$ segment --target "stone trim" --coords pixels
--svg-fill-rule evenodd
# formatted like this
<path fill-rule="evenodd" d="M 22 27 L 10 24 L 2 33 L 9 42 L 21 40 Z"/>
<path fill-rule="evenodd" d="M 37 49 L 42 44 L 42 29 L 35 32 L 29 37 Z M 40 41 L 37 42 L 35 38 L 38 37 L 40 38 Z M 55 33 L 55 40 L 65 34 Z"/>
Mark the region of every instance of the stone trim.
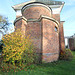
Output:
<path fill-rule="evenodd" d="M 58 26 L 59 24 L 59 22 L 53 18 L 46 16 L 42 15 L 41 17 L 52 21 L 56 23 Z"/>
<path fill-rule="evenodd" d="M 57 54 L 60 54 L 58 53 L 41 53 L 44 55 L 49 56 Z"/>
<path fill-rule="evenodd" d="M 29 3 L 36 2 L 45 3 L 43 4 L 50 5 L 64 5 L 66 3 L 62 1 L 49 1 L 51 0 L 47 1 L 47 0 L 42 1 L 38 0 L 40 1 L 36 0 L 38 1 L 34 0 L 30 0 L 32 1 L 28 1 L 20 4 L 18 4 L 11 7 L 15 10 L 20 9 L 25 5 Z"/>
<path fill-rule="evenodd" d="M 21 10 L 22 14 L 24 13 L 22 12 L 28 8 L 38 6 L 36 7 L 41 6 L 47 8 L 51 13 L 52 15 L 52 9 L 44 4 L 44 3 L 37 2 L 33 2 L 28 4 L 23 6 Z"/>
<path fill-rule="evenodd" d="M 43 18 L 46 19 L 50 20 L 57 24 L 59 27 L 59 22 L 53 18 L 46 16 L 41 15 L 39 19 L 28 19 L 28 20 L 24 17 L 23 16 L 16 18 L 15 22 L 14 20 L 14 26 L 16 22 L 22 19 L 26 21 L 27 22 L 38 22 L 42 20 Z"/>
<path fill-rule="evenodd" d="M 24 17 L 22 16 L 21 16 L 17 18 L 16 18 L 14 22 L 14 26 L 16 22 L 22 19 L 26 21 L 28 20 Z"/>
<path fill-rule="evenodd" d="M 38 22 L 42 20 L 43 18 L 46 19 L 50 20 L 54 22 L 59 26 L 59 22 L 53 18 L 47 16 L 41 15 L 39 19 L 30 19 L 26 21 L 29 22 L 37 22 L 38 20 Z"/>

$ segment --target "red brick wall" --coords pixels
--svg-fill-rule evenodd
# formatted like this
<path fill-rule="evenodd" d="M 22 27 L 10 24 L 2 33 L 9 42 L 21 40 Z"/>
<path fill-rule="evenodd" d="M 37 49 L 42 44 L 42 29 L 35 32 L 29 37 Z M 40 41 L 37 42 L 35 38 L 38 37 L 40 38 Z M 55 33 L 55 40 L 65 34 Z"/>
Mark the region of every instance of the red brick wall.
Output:
<path fill-rule="evenodd" d="M 58 31 L 57 33 L 55 30 L 56 23 L 54 23 L 54 22 L 47 19 L 44 19 L 44 18 L 40 21 L 42 22 L 29 22 L 29 21 L 26 23 L 27 22 L 22 19 L 16 22 L 15 24 L 16 28 L 22 28 L 23 33 L 27 32 L 27 36 L 29 34 L 32 39 L 33 43 L 36 48 L 36 53 L 38 53 L 39 57 L 38 61 L 40 61 L 42 58 L 42 61 L 49 62 L 55 61 L 58 60 L 59 54 L 59 29 L 57 25 Z M 51 17 L 51 13 L 47 8 L 43 7 L 41 7 L 37 6 L 39 7 L 34 6 L 36 7 L 31 7 L 24 10 L 22 14 L 27 20 L 32 19 L 39 19 L 41 15 L 42 15 L 46 16 Z M 52 15 L 53 17 L 54 18 L 58 21 L 60 22 L 60 15 L 59 14 L 56 14 Z M 60 32 L 62 35 L 60 35 L 61 40 L 60 45 L 61 43 L 63 39 L 62 40 L 63 34 L 63 27 L 61 23 Z M 41 59 L 41 55 L 42 53 L 42 57 Z"/>
<path fill-rule="evenodd" d="M 75 50 L 75 38 L 69 38 L 69 47 L 71 50 Z"/>
<path fill-rule="evenodd" d="M 15 27 L 16 29 L 21 28 L 22 23 L 22 19 L 20 20 L 15 23 Z"/>
<path fill-rule="evenodd" d="M 56 32 L 55 33 L 55 28 L 56 24 L 54 22 L 47 19 L 42 19 L 42 61 L 49 62 L 58 60 L 59 54 L 59 33 L 58 32 L 60 31 Z"/>
<path fill-rule="evenodd" d="M 18 28 L 22 30 L 23 35 L 25 35 L 26 28 L 27 22 L 22 19 L 21 19 L 17 21 L 16 20 L 15 26 L 15 30 L 18 29 Z"/>
<path fill-rule="evenodd" d="M 27 9 L 26 8 L 23 12 L 23 16 L 27 19 L 36 19 L 40 18 L 41 15 L 47 16 L 51 17 L 51 13 L 47 8 L 38 6 L 39 7 L 34 6 L 36 7 L 31 7 Z"/>
<path fill-rule="evenodd" d="M 37 53 L 41 53 L 41 23 L 39 22 L 28 22 L 27 26 L 26 27 L 27 34 L 30 35 L 31 39 L 32 38 L 33 43 L 37 50 L 36 51 Z"/>
<path fill-rule="evenodd" d="M 60 51 L 65 49 L 65 47 L 64 36 L 63 23 L 65 22 L 60 22 L 59 29 L 59 39 Z"/>
<path fill-rule="evenodd" d="M 42 41 L 41 38 L 42 38 L 41 34 L 42 36 L 41 31 L 41 22 L 28 22 L 28 25 L 27 23 L 26 30 L 28 36 L 29 34 L 31 38 L 34 46 L 35 48 L 35 50 L 38 56 L 38 59 L 37 59 L 39 63 L 41 60 L 42 47 L 41 49 L 42 45 Z"/>
<path fill-rule="evenodd" d="M 54 14 L 51 16 L 55 19 L 60 23 L 60 14 Z"/>
<path fill-rule="evenodd" d="M 60 14 L 53 14 L 53 18 L 57 20 L 59 23 L 59 40 L 60 50 L 64 50 L 65 46 L 64 40 L 64 36 L 63 25 L 64 22 L 62 20 L 60 23 Z"/>
<path fill-rule="evenodd" d="M 26 31 L 30 34 L 33 41 L 33 43 L 36 48 L 36 53 L 37 53 L 39 57 L 38 56 L 38 61 L 41 61 L 42 57 L 41 59 L 42 49 L 42 27 L 41 22 L 28 22 L 28 23 L 26 27 Z M 29 20 L 29 19 L 33 20 L 31 19 L 39 19 L 41 15 L 47 16 L 51 17 L 51 11 L 44 7 L 40 6 L 34 6 L 36 7 L 32 7 L 25 9 L 22 13 L 22 14 L 25 18 Z"/>

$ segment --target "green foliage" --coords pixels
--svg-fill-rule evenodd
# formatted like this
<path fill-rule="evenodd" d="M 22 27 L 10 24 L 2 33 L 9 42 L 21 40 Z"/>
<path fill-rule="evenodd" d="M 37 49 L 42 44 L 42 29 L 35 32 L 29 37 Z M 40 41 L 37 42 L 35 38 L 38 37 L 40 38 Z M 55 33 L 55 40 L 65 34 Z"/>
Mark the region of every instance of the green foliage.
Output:
<path fill-rule="evenodd" d="M 11 69 L 13 69 L 13 67 L 16 67 L 18 70 L 20 67 L 20 70 L 27 66 L 31 65 L 34 61 L 34 55 L 35 51 L 34 53 L 34 48 L 31 40 L 29 36 L 24 36 L 26 35 L 23 36 L 20 29 L 17 29 L 19 30 L 15 30 L 17 31 L 13 33 L 8 35 L 5 35 L 2 40 L 3 40 L 3 44 L 6 46 L 3 46 L 2 57 L 3 57 L 2 66 L 0 66 L 6 70 L 8 70 L 8 67 Z M 6 66 L 7 68 L 5 68 Z"/>
<path fill-rule="evenodd" d="M 44 64 L 38 64 L 38 65 L 35 65 L 34 66 L 32 65 L 29 67 L 34 69 L 25 69 L 25 70 L 19 71 L 17 72 L 16 70 L 15 72 L 10 71 L 10 72 L 4 72 L 2 71 L 0 72 L 1 75 L 75 75 L 75 51 L 72 51 L 73 55 L 74 55 L 74 57 L 72 61 L 64 61 L 64 60 L 60 60 L 55 62 L 52 62 L 52 63 L 44 63 Z M 31 67 L 32 66 L 32 67 Z"/>
<path fill-rule="evenodd" d="M 73 55 L 71 51 L 71 50 L 66 48 L 64 51 L 61 51 L 60 58 L 60 59 L 65 60 L 72 60 L 73 59 Z"/>

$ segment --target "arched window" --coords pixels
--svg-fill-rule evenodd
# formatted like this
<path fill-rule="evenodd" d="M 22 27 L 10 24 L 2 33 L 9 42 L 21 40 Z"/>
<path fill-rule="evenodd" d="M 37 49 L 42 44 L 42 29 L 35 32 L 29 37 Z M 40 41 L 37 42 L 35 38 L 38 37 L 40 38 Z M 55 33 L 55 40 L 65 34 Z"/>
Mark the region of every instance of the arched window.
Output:
<path fill-rule="evenodd" d="M 58 30 L 58 29 L 55 25 L 55 32 L 59 31 Z"/>

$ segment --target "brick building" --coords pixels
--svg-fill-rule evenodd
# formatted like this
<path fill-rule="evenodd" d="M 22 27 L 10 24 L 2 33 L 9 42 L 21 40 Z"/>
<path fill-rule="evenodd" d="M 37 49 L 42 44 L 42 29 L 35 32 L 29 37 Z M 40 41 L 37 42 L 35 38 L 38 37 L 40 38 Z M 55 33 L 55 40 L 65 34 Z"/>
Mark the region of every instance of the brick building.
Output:
<path fill-rule="evenodd" d="M 63 50 L 64 50 L 65 46 L 64 44 L 64 40 L 63 25 L 64 21 L 60 21 L 60 13 L 64 5 L 64 2 L 58 1 L 42 0 L 32 0 L 30 1 L 16 5 L 13 6 L 13 7 L 16 12 L 16 20 L 14 22 L 14 26 L 15 24 L 16 28 L 21 28 L 24 34 L 25 34 L 26 31 L 30 34 L 33 40 L 33 43 L 36 48 L 36 52 L 38 55 L 39 56 L 38 61 L 46 62 L 50 62 L 58 60 L 60 51 Z"/>
<path fill-rule="evenodd" d="M 74 50 L 75 52 L 75 33 L 73 36 L 69 36 L 65 37 L 65 44 L 66 48 L 68 48 L 73 51 Z"/>

